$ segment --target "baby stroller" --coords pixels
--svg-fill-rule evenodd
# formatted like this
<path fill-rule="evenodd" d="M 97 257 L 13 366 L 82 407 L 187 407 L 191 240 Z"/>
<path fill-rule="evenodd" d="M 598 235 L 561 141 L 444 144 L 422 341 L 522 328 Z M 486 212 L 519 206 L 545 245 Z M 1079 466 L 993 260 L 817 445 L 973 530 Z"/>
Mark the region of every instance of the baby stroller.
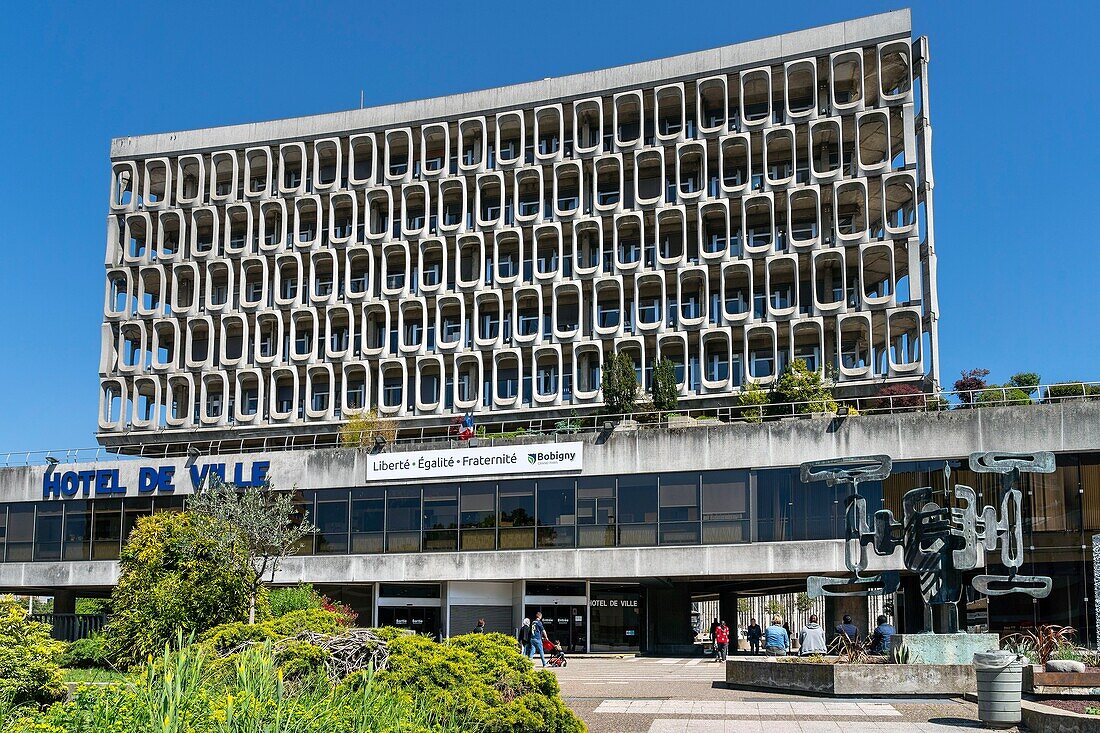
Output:
<path fill-rule="evenodd" d="M 543 651 L 548 655 L 547 662 L 547 666 L 554 667 L 566 667 L 568 663 L 561 644 L 550 641 L 548 638 L 543 638 Z"/>

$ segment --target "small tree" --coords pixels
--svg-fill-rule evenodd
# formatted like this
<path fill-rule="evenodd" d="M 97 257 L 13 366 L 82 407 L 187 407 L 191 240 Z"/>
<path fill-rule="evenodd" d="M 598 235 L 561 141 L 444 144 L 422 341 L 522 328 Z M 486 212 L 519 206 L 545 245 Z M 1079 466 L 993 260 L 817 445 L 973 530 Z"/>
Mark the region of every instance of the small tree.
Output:
<path fill-rule="evenodd" d="M 63 643 L 52 639 L 50 625 L 31 621 L 24 606 L 12 596 L 0 596 L 0 704 L 20 705 L 25 703 L 48 704 L 64 697 L 65 687 L 59 661 L 65 647 Z M 0 717 L 0 729 L 6 722 Z"/>
<path fill-rule="evenodd" d="M 248 614 L 252 571 L 244 543 L 231 527 L 217 526 L 214 520 L 189 512 L 177 513 L 160 512 L 139 519 L 120 555 L 120 579 L 111 596 L 112 616 L 106 628 L 109 657 L 121 667 L 144 662 L 148 654 L 161 654 L 166 644 L 176 639 L 178 632 L 198 634 L 223 623 L 244 621 Z"/>
<path fill-rule="evenodd" d="M 651 393 L 653 408 L 659 412 L 668 412 L 676 409 L 678 402 L 678 384 L 674 362 L 668 359 L 661 359 L 654 363 L 652 376 Z"/>
<path fill-rule="evenodd" d="M 990 373 L 988 369 L 980 368 L 965 370 L 961 372 L 960 379 L 956 380 L 953 386 L 955 391 L 959 393 L 958 396 L 963 405 L 968 407 L 972 405 L 979 392 L 988 386 L 985 379 Z"/>
<path fill-rule="evenodd" d="M 761 423 L 764 415 L 764 406 L 768 400 L 768 392 L 755 383 L 748 383 L 738 397 L 738 402 L 741 407 L 740 416 L 747 421 L 753 423 Z"/>
<path fill-rule="evenodd" d="M 257 598 L 265 582 L 272 582 L 282 560 L 291 554 L 303 538 L 317 531 L 304 514 L 300 517 L 290 492 L 272 490 L 269 482 L 260 487 L 250 486 L 242 490 L 231 484 L 223 482 L 215 475 L 191 500 L 189 507 L 193 512 L 212 518 L 218 531 L 216 539 L 228 548 L 243 541 L 251 571 L 248 580 L 249 601 L 248 620 L 250 624 L 255 623 Z"/>
<path fill-rule="evenodd" d="M 639 388 L 633 361 L 629 355 L 620 352 L 608 355 L 604 364 L 601 383 L 606 412 L 613 415 L 633 413 L 638 398 Z"/>
<path fill-rule="evenodd" d="M 1036 373 L 1022 372 L 1013 375 L 1009 380 L 1007 386 L 1018 388 L 1030 396 L 1035 393 L 1041 381 L 1040 375 Z"/>
<path fill-rule="evenodd" d="M 380 436 L 389 444 L 396 440 L 399 423 L 393 420 L 380 417 L 375 410 L 371 410 L 351 417 L 340 427 L 340 440 L 342 447 L 355 448 L 373 447 L 375 437 Z"/>
<path fill-rule="evenodd" d="M 1028 405 L 1032 404 L 1031 396 L 1025 390 L 1008 385 L 1003 387 L 993 384 L 974 398 L 972 403 L 974 407 L 980 407 L 1014 405 Z"/>
<path fill-rule="evenodd" d="M 802 592 L 796 595 L 795 605 L 798 611 L 804 613 L 810 610 L 813 606 L 813 601 L 806 592 Z"/>
<path fill-rule="evenodd" d="M 891 409 L 912 409 L 925 407 L 925 395 L 920 389 L 908 384 L 892 384 L 879 389 L 876 394 L 876 399 L 870 401 L 873 409 L 887 411 Z"/>
<path fill-rule="evenodd" d="M 830 390 L 824 385 L 819 371 L 809 369 L 805 361 L 801 359 L 796 359 L 789 363 L 775 383 L 771 398 L 772 403 L 799 403 L 794 406 L 795 412 L 818 412 L 835 411 L 836 405 Z M 780 414 L 785 414 L 786 408 L 781 408 Z"/>

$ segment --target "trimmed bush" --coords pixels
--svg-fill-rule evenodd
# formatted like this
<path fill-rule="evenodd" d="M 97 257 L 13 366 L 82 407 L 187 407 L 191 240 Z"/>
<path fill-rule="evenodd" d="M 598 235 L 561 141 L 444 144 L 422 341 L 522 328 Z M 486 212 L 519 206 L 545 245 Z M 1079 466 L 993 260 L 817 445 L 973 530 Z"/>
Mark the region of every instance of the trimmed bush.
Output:
<path fill-rule="evenodd" d="M 877 392 L 874 399 L 868 400 L 867 404 L 875 411 L 887 411 L 891 409 L 906 410 L 921 408 L 925 406 L 925 396 L 923 391 L 918 388 L 908 384 L 892 384 L 881 388 Z"/>
<path fill-rule="evenodd" d="M 739 412 L 742 419 L 754 423 L 761 423 L 764 415 L 764 406 L 768 401 L 768 392 L 755 383 L 748 383 L 738 397 L 738 403 L 741 408 Z"/>
<path fill-rule="evenodd" d="M 47 704 L 59 699 L 64 695 L 65 689 L 59 661 L 66 645 L 51 638 L 51 629 L 48 624 L 31 621 L 28 617 L 26 609 L 11 596 L 0 597 L 0 700 L 16 704 L 28 703 Z"/>
<path fill-rule="evenodd" d="M 1028 405 L 1033 404 L 1031 399 L 1027 392 L 1019 388 L 1007 386 L 1003 388 L 997 386 L 993 386 L 980 394 L 973 402 L 975 407 L 1003 406 L 1012 405 Z"/>
<path fill-rule="evenodd" d="M 108 651 L 108 639 L 102 634 L 94 634 L 90 636 L 70 643 L 61 660 L 62 667 L 80 669 L 102 668 L 106 669 L 112 667 Z"/>
<path fill-rule="evenodd" d="M 307 631 L 325 634 L 337 634 L 345 627 L 342 623 L 343 618 L 339 613 L 319 608 L 290 611 L 280 617 L 256 624 L 249 624 L 242 621 L 223 624 L 208 630 L 199 637 L 200 642 L 211 647 L 218 652 L 225 652 L 247 642 L 277 641 Z"/>
<path fill-rule="evenodd" d="M 1052 402 L 1090 397 L 1100 396 L 1100 386 L 1096 385 L 1087 385 L 1080 382 L 1060 382 L 1047 387 L 1047 399 Z"/>
<path fill-rule="evenodd" d="M 322 596 L 314 590 L 311 584 L 302 583 L 292 587 L 274 589 L 269 592 L 269 606 L 271 615 L 276 618 L 293 611 L 322 608 L 323 602 Z"/>
<path fill-rule="evenodd" d="M 535 671 L 530 661 L 521 653 L 518 643 L 510 636 L 492 633 L 457 636 L 440 645 L 421 635 L 401 636 L 390 642 L 389 667 L 376 675 L 377 680 L 397 691 L 419 689 L 435 702 L 433 707 L 443 716 L 464 715 L 474 728 L 492 733 L 576 733 L 584 730 L 583 724 L 561 699 L 556 678 L 547 670 Z"/>

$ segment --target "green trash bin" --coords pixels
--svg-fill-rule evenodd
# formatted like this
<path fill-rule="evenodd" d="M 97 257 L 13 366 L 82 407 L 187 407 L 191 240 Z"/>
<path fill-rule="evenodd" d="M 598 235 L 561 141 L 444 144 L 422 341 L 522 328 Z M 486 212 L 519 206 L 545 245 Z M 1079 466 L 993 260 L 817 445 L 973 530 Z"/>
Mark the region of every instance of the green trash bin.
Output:
<path fill-rule="evenodd" d="M 1021 705 L 1023 660 L 1019 655 L 1004 651 L 992 651 L 974 654 L 973 662 L 976 673 L 976 680 L 979 720 L 989 728 L 1007 728 L 1017 725 L 1021 722 Z"/>

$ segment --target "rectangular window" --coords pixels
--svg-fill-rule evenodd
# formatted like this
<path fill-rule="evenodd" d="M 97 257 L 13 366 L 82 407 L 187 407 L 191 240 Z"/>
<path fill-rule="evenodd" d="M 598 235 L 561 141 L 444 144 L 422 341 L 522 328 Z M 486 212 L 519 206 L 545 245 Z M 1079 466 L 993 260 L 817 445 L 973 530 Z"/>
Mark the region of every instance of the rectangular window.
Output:
<path fill-rule="evenodd" d="M 574 527 L 576 519 L 575 492 L 575 482 L 570 479 L 550 479 L 537 481 L 537 507 L 538 547 L 572 547 L 574 543 Z"/>
<path fill-rule="evenodd" d="M 90 556 L 91 537 L 90 533 L 91 525 L 91 504 L 86 501 L 71 501 L 66 503 L 65 508 L 63 559 L 68 560 L 87 560 Z"/>
<path fill-rule="evenodd" d="M 380 488 L 374 489 L 356 489 L 352 491 L 351 508 L 351 552 L 355 554 L 366 553 L 380 553 L 384 550 L 385 490 Z"/>
<path fill-rule="evenodd" d="M 745 542 L 749 541 L 749 471 L 721 471 L 702 473 L 701 497 L 702 539 L 705 544 L 721 544 Z"/>
<path fill-rule="evenodd" d="M 652 546 L 657 544 L 658 497 L 656 476 L 635 475 L 619 477 L 618 482 L 617 507 L 618 511 L 618 544 L 622 546 Z"/>
<path fill-rule="evenodd" d="M 390 488 L 387 493 L 386 534 L 386 552 L 418 552 L 420 548 L 421 504 L 419 489 L 399 488 Z"/>
<path fill-rule="evenodd" d="M 425 486 L 423 490 L 423 513 L 424 551 L 455 551 L 457 544 L 458 512 L 458 485 L 442 485 L 440 486 Z"/>
<path fill-rule="evenodd" d="M 55 503 L 40 502 L 37 506 L 34 533 L 34 560 L 56 560 L 61 558 L 63 515 L 64 506 L 61 502 Z"/>
<path fill-rule="evenodd" d="M 697 544 L 699 540 L 699 475 L 695 473 L 669 474 L 660 476 L 660 544 Z"/>
<path fill-rule="evenodd" d="M 345 489 L 335 491 L 322 491 L 317 493 L 316 514 L 312 521 L 319 528 L 316 537 L 316 552 L 322 554 L 343 554 L 348 552 L 349 544 L 348 534 L 349 528 L 349 495 Z"/>
<path fill-rule="evenodd" d="M 493 550 L 496 543 L 496 485 L 492 483 L 464 484 L 461 488 L 461 550 Z"/>
<path fill-rule="evenodd" d="M 499 483 L 499 535 L 500 549 L 531 549 L 534 545 L 535 505 L 534 482 L 529 480 L 503 482 Z"/>
<path fill-rule="evenodd" d="M 93 502 L 92 549 L 92 560 L 118 559 L 122 540 L 122 500 L 102 500 Z"/>
<path fill-rule="evenodd" d="M 603 547 L 615 545 L 615 477 L 598 477 L 578 479 L 577 499 L 578 547 Z"/>

